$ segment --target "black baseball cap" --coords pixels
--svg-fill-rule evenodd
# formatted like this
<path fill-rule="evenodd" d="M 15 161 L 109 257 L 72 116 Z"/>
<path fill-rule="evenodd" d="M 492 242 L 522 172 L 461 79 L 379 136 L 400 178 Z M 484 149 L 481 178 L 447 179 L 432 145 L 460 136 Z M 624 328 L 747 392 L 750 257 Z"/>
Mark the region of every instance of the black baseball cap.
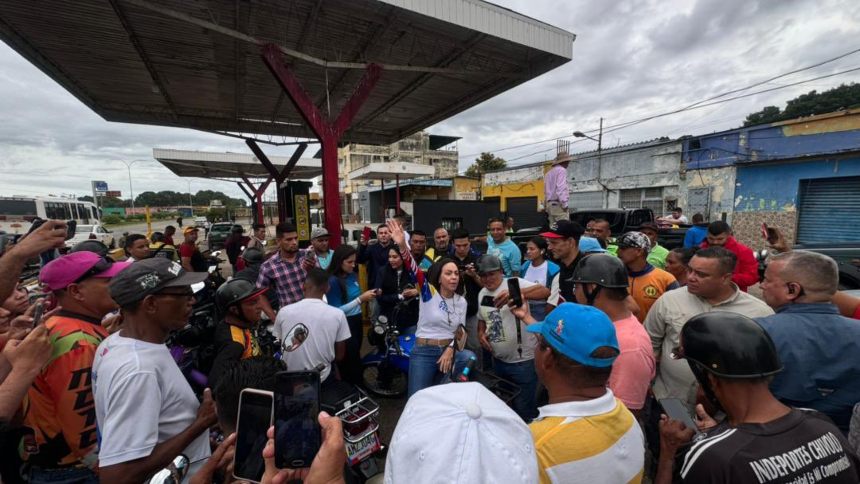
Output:
<path fill-rule="evenodd" d="M 541 237 L 558 239 L 561 238 L 573 238 L 578 241 L 585 231 L 583 227 L 578 222 L 567 220 L 561 220 L 556 223 L 555 227 L 551 227 L 550 232 L 545 232 L 540 234 Z"/>
<path fill-rule="evenodd" d="M 109 284 L 109 289 L 112 299 L 121 307 L 143 300 L 146 296 L 157 293 L 166 288 L 173 287 L 188 286 L 202 282 L 208 278 L 208 274 L 203 272 L 186 272 L 181 265 L 166 258 L 149 258 L 134 263 L 114 277 Z"/>
<path fill-rule="evenodd" d="M 502 264 L 500 260 L 497 256 L 491 255 L 482 255 L 477 262 L 477 268 L 479 274 L 484 274 L 496 271 L 500 271 L 503 270 Z"/>

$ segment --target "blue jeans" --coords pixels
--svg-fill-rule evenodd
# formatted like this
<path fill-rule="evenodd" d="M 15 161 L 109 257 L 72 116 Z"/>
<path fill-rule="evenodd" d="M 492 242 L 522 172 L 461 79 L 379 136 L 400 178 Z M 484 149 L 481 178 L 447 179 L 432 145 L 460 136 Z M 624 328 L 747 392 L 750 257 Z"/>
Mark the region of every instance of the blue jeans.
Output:
<path fill-rule="evenodd" d="M 516 363 L 508 363 L 493 357 L 494 372 L 499 377 L 517 384 L 521 391 L 511 404 L 513 409 L 525 422 L 529 422 L 537 416 L 536 394 L 537 376 L 534 364 L 534 359 Z"/>
<path fill-rule="evenodd" d="M 437 361 L 442 354 L 445 348 L 437 346 L 415 344 L 410 354 L 408 381 L 408 396 L 410 397 L 419 390 L 448 381 L 449 375 L 439 372 Z M 455 352 L 453 374 L 459 374 L 465 366 L 469 359 L 474 356 L 474 352 L 467 350 Z"/>
<path fill-rule="evenodd" d="M 30 484 L 48 483 L 53 484 L 99 484 L 99 479 L 94 472 L 87 468 L 83 468 L 77 467 L 49 469 L 46 468 L 32 467 L 30 471 Z"/>

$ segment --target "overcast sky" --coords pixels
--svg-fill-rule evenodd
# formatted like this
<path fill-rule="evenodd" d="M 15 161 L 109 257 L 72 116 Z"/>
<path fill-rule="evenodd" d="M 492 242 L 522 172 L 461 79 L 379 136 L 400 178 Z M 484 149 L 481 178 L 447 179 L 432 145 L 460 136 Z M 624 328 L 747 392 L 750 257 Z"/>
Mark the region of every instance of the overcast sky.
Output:
<path fill-rule="evenodd" d="M 429 129 L 432 133 L 459 136 L 460 167 L 463 171 L 480 151 L 492 151 L 516 164 L 538 161 L 554 154 L 555 142 L 502 151 L 506 147 L 596 129 L 601 116 L 607 126 L 667 111 L 860 48 L 860 3 L 856 0 L 625 0 L 599 2 L 592 0 L 497 0 L 498 4 L 577 34 L 571 62 Z M 145 160 L 132 165 L 135 194 L 145 190 L 188 191 L 189 185 L 152 160 L 153 146 L 181 149 L 248 152 L 244 142 L 198 131 L 106 122 L 4 44 L 0 43 L 0 184 L 0 195 L 88 194 L 91 180 L 101 178 L 128 197 L 128 170 L 119 160 Z M 859 71 L 651 121 L 604 135 L 604 147 L 667 136 L 708 133 L 739 126 L 747 114 L 769 104 L 784 107 L 785 101 L 812 89 L 823 90 L 860 79 Z M 860 52 L 836 62 L 771 82 L 753 90 L 762 90 L 860 66 Z M 237 197 L 244 197 L 235 185 L 225 182 L 191 179 L 191 190 L 219 189 Z M 596 143 L 586 140 L 575 145 L 574 151 L 593 149 Z M 271 154 L 289 154 L 291 149 L 265 148 Z"/>

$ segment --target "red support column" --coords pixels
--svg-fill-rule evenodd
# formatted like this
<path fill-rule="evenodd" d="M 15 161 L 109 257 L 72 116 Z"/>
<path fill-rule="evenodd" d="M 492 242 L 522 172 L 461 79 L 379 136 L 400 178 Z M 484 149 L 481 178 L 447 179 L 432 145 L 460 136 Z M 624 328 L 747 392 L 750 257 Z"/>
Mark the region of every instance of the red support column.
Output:
<path fill-rule="evenodd" d="M 242 175 L 242 178 L 250 189 L 257 204 L 257 212 L 255 220 L 255 223 L 265 223 L 262 199 L 262 195 L 274 178 L 269 176 L 266 181 L 262 183 L 259 187 L 255 187 L 254 185 L 246 176 Z"/>
<path fill-rule="evenodd" d="M 325 225 L 330 234 L 341 234 L 341 219 L 337 153 L 337 145 L 344 132 L 348 129 L 361 106 L 365 102 L 380 76 L 381 66 L 374 64 L 368 65 L 364 75 L 350 98 L 344 106 L 334 122 L 330 121 L 325 114 L 320 111 L 291 70 L 285 63 L 278 47 L 272 44 L 266 44 L 261 50 L 264 61 L 293 104 L 320 141 L 322 150 L 323 190 L 324 195 Z M 332 248 L 339 247 L 342 237 L 332 237 L 329 242 Z"/>

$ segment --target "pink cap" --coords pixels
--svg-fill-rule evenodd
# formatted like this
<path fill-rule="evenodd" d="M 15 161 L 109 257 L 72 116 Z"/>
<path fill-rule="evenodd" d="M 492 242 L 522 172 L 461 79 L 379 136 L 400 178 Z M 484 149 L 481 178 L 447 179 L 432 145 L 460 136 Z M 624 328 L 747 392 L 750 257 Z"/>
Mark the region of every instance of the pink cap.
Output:
<path fill-rule="evenodd" d="M 80 251 L 66 255 L 52 261 L 45 265 L 40 272 L 39 279 L 41 283 L 47 286 L 53 291 L 63 289 L 78 280 L 98 264 L 105 259 L 93 252 Z M 109 278 L 113 277 L 131 264 L 127 262 L 111 263 L 110 266 L 100 272 L 95 273 L 90 277 Z"/>

